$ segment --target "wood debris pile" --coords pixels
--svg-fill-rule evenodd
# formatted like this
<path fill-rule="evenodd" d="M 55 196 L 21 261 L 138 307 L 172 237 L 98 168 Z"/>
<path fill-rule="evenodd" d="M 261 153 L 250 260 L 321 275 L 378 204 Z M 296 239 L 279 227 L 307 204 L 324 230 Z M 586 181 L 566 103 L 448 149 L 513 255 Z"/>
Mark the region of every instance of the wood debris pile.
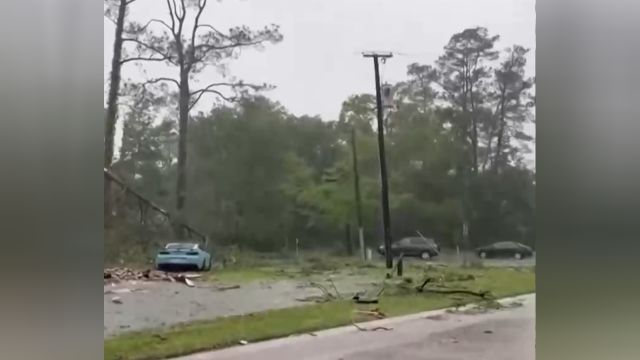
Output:
<path fill-rule="evenodd" d="M 202 276 L 198 274 L 170 274 L 166 272 L 148 269 L 146 270 L 136 270 L 128 268 L 108 268 L 103 271 L 105 283 L 116 283 L 122 281 L 158 281 L 181 282 L 191 287 L 194 286 L 192 279 Z"/>

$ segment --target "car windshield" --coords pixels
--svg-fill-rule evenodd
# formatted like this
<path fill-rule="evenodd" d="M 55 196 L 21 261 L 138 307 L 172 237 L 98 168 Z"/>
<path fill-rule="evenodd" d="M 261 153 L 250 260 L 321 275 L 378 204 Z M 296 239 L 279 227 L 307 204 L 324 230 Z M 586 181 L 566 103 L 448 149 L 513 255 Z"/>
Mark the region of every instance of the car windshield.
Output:
<path fill-rule="evenodd" d="M 166 245 L 165 249 L 170 250 L 185 250 L 194 249 L 196 246 L 196 244 L 190 243 L 171 243 Z"/>

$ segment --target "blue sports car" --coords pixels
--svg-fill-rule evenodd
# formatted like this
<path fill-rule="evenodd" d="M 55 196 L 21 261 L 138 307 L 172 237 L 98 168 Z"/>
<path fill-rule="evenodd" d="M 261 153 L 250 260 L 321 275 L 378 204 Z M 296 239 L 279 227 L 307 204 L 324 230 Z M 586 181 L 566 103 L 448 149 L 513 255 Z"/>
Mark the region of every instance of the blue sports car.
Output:
<path fill-rule="evenodd" d="M 211 269 L 211 255 L 205 251 L 196 243 L 170 243 L 166 245 L 164 249 L 158 252 L 155 259 L 155 266 L 158 270 L 191 269 L 202 271 L 207 271 Z"/>

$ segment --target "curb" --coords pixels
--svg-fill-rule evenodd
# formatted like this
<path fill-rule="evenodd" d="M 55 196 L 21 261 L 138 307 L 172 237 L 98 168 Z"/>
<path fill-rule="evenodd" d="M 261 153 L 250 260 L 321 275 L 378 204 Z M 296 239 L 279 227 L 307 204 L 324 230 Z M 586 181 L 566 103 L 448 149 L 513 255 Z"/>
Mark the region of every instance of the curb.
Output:
<path fill-rule="evenodd" d="M 450 307 L 441 309 L 427 311 L 377 320 L 355 323 L 359 326 L 367 327 L 374 328 L 372 327 L 391 325 L 403 322 L 421 319 L 426 317 L 446 314 L 446 313 L 454 308 Z M 358 330 L 351 325 L 347 325 L 339 327 L 322 330 L 313 333 L 318 337 L 339 334 Z M 521 302 L 527 302 L 531 300 L 535 297 L 535 293 L 530 293 L 511 297 L 496 299 L 497 302 L 503 305 L 514 301 Z M 472 309 L 476 304 L 471 303 L 457 308 L 460 311 Z M 307 334 L 297 334 L 285 338 L 281 338 L 281 340 L 288 339 L 293 339 L 299 337 L 307 337 Z"/>
<path fill-rule="evenodd" d="M 302 333 L 274 339 L 261 341 L 250 343 L 244 346 L 234 346 L 218 350 L 208 351 L 198 353 L 175 358 L 172 360 L 198 360 L 209 359 L 215 351 L 232 351 L 247 352 L 264 350 L 289 344 L 296 341 L 311 341 L 314 339 L 359 331 L 352 325 L 342 326 L 313 332 L 311 337 L 309 333 Z M 356 323 L 357 325 L 370 328 L 395 324 L 407 321 L 419 320 L 429 316 L 441 315 L 454 308 L 450 307 L 437 310 L 433 310 L 417 313 L 378 320 Z M 535 297 L 535 293 L 530 293 L 511 297 L 496 299 L 498 303 L 503 304 L 515 301 L 525 303 L 532 301 Z M 476 305 L 472 303 L 458 308 L 458 310 L 467 310 L 472 308 Z"/>

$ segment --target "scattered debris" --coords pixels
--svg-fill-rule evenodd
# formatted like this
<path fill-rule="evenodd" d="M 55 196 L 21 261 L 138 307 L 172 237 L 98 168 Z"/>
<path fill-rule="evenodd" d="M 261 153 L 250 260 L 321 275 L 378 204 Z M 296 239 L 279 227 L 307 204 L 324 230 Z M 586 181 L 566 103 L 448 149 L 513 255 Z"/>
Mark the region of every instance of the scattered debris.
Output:
<path fill-rule="evenodd" d="M 427 292 L 443 294 L 463 294 L 476 296 L 484 299 L 491 298 L 491 294 L 490 291 L 478 291 L 480 292 L 470 290 L 462 289 L 436 289 L 432 288 L 428 289 L 419 290 L 419 292 Z"/>
<path fill-rule="evenodd" d="M 437 321 L 443 321 L 447 319 L 447 317 L 446 316 L 442 314 L 437 314 L 439 315 L 434 315 L 425 317 L 425 319 Z"/>
<path fill-rule="evenodd" d="M 328 278 L 330 279 L 326 279 L 329 281 L 336 293 L 336 296 L 341 299 L 342 297 L 342 296 L 338 290 L 335 284 L 331 278 Z"/>
<path fill-rule="evenodd" d="M 493 334 L 493 331 L 491 330 L 485 330 L 484 333 L 487 334 Z"/>
<path fill-rule="evenodd" d="M 426 277 L 422 284 L 416 287 L 416 289 L 418 292 L 422 292 L 423 291 L 425 286 L 430 282 L 436 280 L 430 277 Z"/>
<path fill-rule="evenodd" d="M 374 317 L 378 319 L 382 319 L 386 318 L 386 314 L 382 313 L 378 308 L 373 308 L 375 309 L 367 310 L 357 310 L 355 311 L 359 314 L 362 314 Z"/>
<path fill-rule="evenodd" d="M 508 308 L 513 308 L 522 307 L 523 305 L 523 303 L 519 301 L 516 301 L 503 305 L 503 307 Z"/>
<path fill-rule="evenodd" d="M 239 343 L 241 345 L 247 345 L 249 342 L 245 340 L 240 340 Z"/>
<path fill-rule="evenodd" d="M 121 294 L 128 293 L 132 292 L 132 290 L 128 288 L 121 288 L 119 289 L 107 290 L 103 293 L 106 295 L 113 294 Z"/>
<path fill-rule="evenodd" d="M 378 304 L 379 302 L 380 301 L 376 298 L 371 299 L 361 298 L 360 297 L 356 295 L 353 299 L 354 299 L 356 303 L 361 304 Z"/>
<path fill-rule="evenodd" d="M 182 276 L 189 279 L 196 279 L 202 277 L 202 274 L 198 274 L 188 273 L 187 274 L 183 274 Z"/>
<path fill-rule="evenodd" d="M 326 302 L 330 301 L 335 300 L 339 297 L 339 294 L 333 295 L 327 288 L 321 284 L 313 282 L 310 282 L 307 287 L 310 287 L 319 289 L 323 294 L 322 296 L 317 296 L 315 301 L 318 302 Z M 315 297 L 312 296 L 310 297 L 305 298 L 303 299 L 309 300 Z"/>
<path fill-rule="evenodd" d="M 108 282 L 112 284 L 123 281 L 167 281 L 174 282 L 178 281 L 184 283 L 188 286 L 193 287 L 194 285 L 192 279 L 201 278 L 202 274 L 191 274 L 187 273 L 183 274 L 171 275 L 166 272 L 148 269 L 146 270 L 135 270 L 128 268 L 110 268 L 104 270 L 103 273 L 105 282 Z"/>
<path fill-rule="evenodd" d="M 123 304 L 122 299 L 119 297 L 114 297 L 111 299 L 112 303 L 117 304 Z"/>
<path fill-rule="evenodd" d="M 495 300 L 485 300 L 481 302 L 476 304 L 475 304 L 468 308 L 463 310 L 459 310 L 457 306 L 455 309 L 448 309 L 447 312 L 450 313 L 458 313 L 466 315 L 473 315 L 486 313 L 492 310 L 499 310 L 505 307 Z M 464 304 L 460 304 L 461 307 Z"/>
<path fill-rule="evenodd" d="M 225 291 L 234 289 L 238 289 L 242 287 L 239 285 L 230 285 L 228 286 L 219 286 L 214 288 L 214 290 L 219 291 Z"/>
<path fill-rule="evenodd" d="M 415 280 L 411 277 L 410 277 L 406 276 L 408 277 L 404 277 L 403 276 L 402 281 L 407 284 L 412 284 L 414 281 Z"/>
<path fill-rule="evenodd" d="M 310 333 L 306 333 L 309 335 L 315 337 L 319 336 L 318 335 L 312 332 L 308 332 Z"/>
<path fill-rule="evenodd" d="M 176 281 L 181 282 L 185 284 L 190 287 L 194 287 L 195 285 L 191 279 L 182 274 L 181 274 L 179 275 L 178 275 L 174 278 Z"/>
<path fill-rule="evenodd" d="M 371 328 L 364 328 L 354 323 L 351 324 L 359 330 L 359 331 L 363 331 L 372 332 L 380 330 L 389 331 L 393 330 L 393 328 L 383 327 L 385 326 L 379 326 Z"/>
<path fill-rule="evenodd" d="M 165 341 L 169 339 L 168 338 L 160 334 L 154 334 L 153 337 L 161 341 Z"/>
<path fill-rule="evenodd" d="M 385 290 L 386 286 L 386 282 L 383 282 L 380 288 L 374 295 L 370 295 L 368 291 L 357 292 L 352 298 L 356 303 L 361 304 L 376 304 L 379 302 L 379 298 Z M 377 283 L 373 283 L 373 285 L 377 285 Z"/>

